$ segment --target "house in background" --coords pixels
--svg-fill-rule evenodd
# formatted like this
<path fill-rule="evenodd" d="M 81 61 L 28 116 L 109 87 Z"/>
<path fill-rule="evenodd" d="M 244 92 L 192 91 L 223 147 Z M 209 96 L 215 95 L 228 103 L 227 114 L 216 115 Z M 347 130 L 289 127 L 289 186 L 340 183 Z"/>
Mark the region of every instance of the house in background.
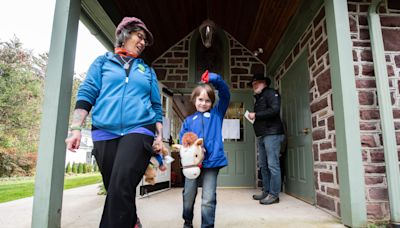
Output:
<path fill-rule="evenodd" d="M 340 218 L 344 225 L 363 228 L 370 221 L 382 221 L 400 226 L 400 178 L 399 163 L 400 141 L 400 30 L 400 2 L 395 0 L 268 0 L 262 1 L 186 0 L 158 1 L 136 0 L 84 0 L 79 1 L 57 1 L 48 69 L 46 80 L 45 108 L 43 114 L 46 123 L 41 138 L 40 148 L 36 186 L 45 186 L 47 180 L 52 179 L 48 190 L 37 188 L 34 205 L 33 224 L 59 220 L 62 190 L 57 175 L 62 171 L 58 165 L 65 157 L 65 138 L 67 130 L 67 117 L 57 113 L 68 113 L 78 22 L 79 18 L 109 50 L 113 50 L 115 28 L 124 16 L 135 16 L 142 19 L 155 37 L 155 45 L 146 48 L 142 58 L 155 69 L 159 81 L 173 92 L 173 107 L 171 135 L 175 140 L 181 119 L 191 112 L 188 95 L 205 69 L 220 73 L 230 86 L 232 97 L 226 119 L 239 119 L 240 138 L 225 140 L 225 148 L 230 164 L 221 171 L 218 186 L 231 187 L 255 188 L 258 182 L 256 160 L 257 156 L 252 126 L 242 118 L 245 110 L 251 110 L 253 102 L 252 91 L 246 84 L 255 72 L 268 72 L 272 79 L 273 85 L 282 94 L 282 117 L 287 127 L 288 147 L 285 157 L 285 192 Z M 210 48 L 204 46 L 210 34 L 212 38 Z"/>
<path fill-rule="evenodd" d="M 72 152 L 66 149 L 65 167 L 69 162 L 71 165 L 75 162 L 76 163 L 84 163 L 92 165 L 94 165 L 95 161 L 94 157 L 92 156 L 93 142 L 91 136 L 91 131 L 87 129 L 83 129 L 81 132 L 82 136 L 81 143 L 79 148 L 76 152 Z"/>

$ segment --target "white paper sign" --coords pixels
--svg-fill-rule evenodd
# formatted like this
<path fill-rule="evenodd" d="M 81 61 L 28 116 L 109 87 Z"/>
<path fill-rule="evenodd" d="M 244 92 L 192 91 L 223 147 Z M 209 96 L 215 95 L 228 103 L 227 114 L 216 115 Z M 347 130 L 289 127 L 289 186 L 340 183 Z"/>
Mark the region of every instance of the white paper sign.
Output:
<path fill-rule="evenodd" d="M 222 131 L 222 135 L 223 139 L 240 139 L 240 119 L 224 119 L 223 122 Z"/>

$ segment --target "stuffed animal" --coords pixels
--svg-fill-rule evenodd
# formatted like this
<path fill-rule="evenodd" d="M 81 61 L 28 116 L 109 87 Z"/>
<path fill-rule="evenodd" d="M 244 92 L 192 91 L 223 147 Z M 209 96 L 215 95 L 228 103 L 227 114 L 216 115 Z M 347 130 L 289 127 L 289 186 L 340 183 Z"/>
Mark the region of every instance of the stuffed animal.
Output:
<path fill-rule="evenodd" d="M 201 164 L 204 158 L 204 153 L 202 145 L 203 145 L 203 138 L 198 138 L 196 134 L 192 132 L 188 132 L 183 135 L 182 140 L 182 145 L 178 144 L 171 145 L 172 147 L 180 151 L 181 162 L 184 176 L 189 179 L 193 179 L 197 178 L 200 174 L 201 170 Z"/>
<path fill-rule="evenodd" d="M 156 182 L 157 171 L 155 170 L 159 169 L 164 172 L 167 168 L 165 164 L 166 163 L 171 163 L 174 159 L 168 155 L 170 154 L 166 148 L 167 147 L 162 147 L 162 149 L 159 148 L 162 146 L 157 145 L 153 145 L 153 150 L 156 151 L 160 151 L 160 153 L 156 154 L 155 154 L 151 157 L 150 162 L 145 172 L 144 177 L 145 181 L 152 185 L 154 185 Z"/>

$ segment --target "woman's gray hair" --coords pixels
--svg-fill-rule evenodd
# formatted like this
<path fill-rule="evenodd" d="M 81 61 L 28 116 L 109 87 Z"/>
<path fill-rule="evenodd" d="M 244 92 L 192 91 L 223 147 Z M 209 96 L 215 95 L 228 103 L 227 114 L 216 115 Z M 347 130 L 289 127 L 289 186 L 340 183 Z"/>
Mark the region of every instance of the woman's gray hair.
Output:
<path fill-rule="evenodd" d="M 124 28 L 123 28 L 120 33 L 116 36 L 115 45 L 115 47 L 122 47 L 126 40 L 130 39 L 131 37 L 131 33 L 143 30 L 141 27 L 135 26 L 128 26 Z"/>

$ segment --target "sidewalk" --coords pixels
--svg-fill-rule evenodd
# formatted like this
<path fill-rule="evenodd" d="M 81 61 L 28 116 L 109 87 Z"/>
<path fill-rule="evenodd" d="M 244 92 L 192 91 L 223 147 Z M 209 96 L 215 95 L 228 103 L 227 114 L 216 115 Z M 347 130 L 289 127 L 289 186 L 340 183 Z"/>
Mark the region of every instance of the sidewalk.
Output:
<path fill-rule="evenodd" d="M 257 189 L 218 189 L 217 194 L 216 228 L 223 228 L 227 227 L 232 228 L 273 228 L 277 227 L 300 228 L 325 228 L 344 227 L 338 219 L 313 206 L 296 199 L 285 194 L 281 194 L 280 199 L 280 203 L 268 206 L 259 204 L 258 202 L 251 199 L 252 194 L 257 193 Z M 94 228 L 98 227 L 105 196 L 97 196 L 98 188 L 98 184 L 69 190 L 64 192 L 62 217 L 62 228 Z M 142 222 L 144 228 L 157 228 L 161 227 L 178 228 L 182 227 L 183 222 L 181 218 L 182 208 L 182 188 L 176 188 L 143 198 L 137 199 L 138 214 Z M 0 204 L 0 228 L 26 228 L 30 227 L 32 211 L 32 207 L 33 197 Z M 201 194 L 201 189 L 196 199 L 194 227 L 200 227 L 200 222 L 201 218 L 200 214 Z"/>

